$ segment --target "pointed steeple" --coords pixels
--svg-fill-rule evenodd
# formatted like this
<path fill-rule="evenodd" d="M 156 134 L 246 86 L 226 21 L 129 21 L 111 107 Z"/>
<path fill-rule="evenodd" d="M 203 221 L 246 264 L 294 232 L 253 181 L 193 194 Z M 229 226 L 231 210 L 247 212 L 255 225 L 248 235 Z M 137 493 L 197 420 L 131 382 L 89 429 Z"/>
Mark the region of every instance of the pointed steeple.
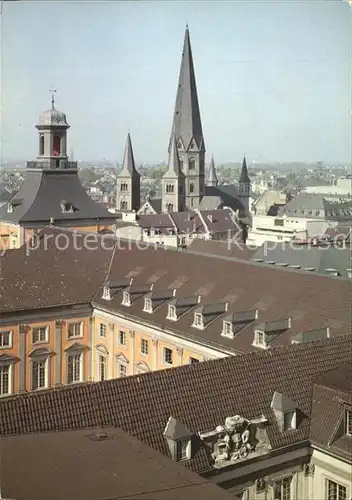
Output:
<path fill-rule="evenodd" d="M 179 159 L 177 147 L 176 137 L 174 133 L 173 135 L 171 145 L 171 149 L 169 154 L 169 158 L 168 167 L 164 174 L 163 173 L 163 178 L 178 178 L 182 176 L 183 176 L 183 174 L 180 168 L 180 164 Z"/>
<path fill-rule="evenodd" d="M 206 183 L 207 186 L 217 186 L 218 184 L 218 180 L 216 172 L 214 160 L 213 156 L 212 156 L 210 161 Z"/>
<path fill-rule="evenodd" d="M 192 53 L 188 25 L 187 25 L 185 33 L 177 93 L 173 120 L 172 133 L 169 144 L 169 152 L 171 148 L 172 137 L 175 133 L 177 144 L 180 138 L 186 151 L 190 146 L 191 140 L 194 139 L 196 147 L 191 149 L 205 150 L 200 114 L 197 92 Z"/>
<path fill-rule="evenodd" d="M 241 174 L 240 176 L 239 183 L 250 183 L 250 179 L 248 173 L 247 165 L 245 156 L 244 155 L 242 166 Z"/>
<path fill-rule="evenodd" d="M 132 146 L 130 134 L 128 131 L 125 149 L 123 165 L 122 169 L 118 176 L 123 177 L 129 177 L 129 176 L 133 177 L 137 175 L 138 176 L 140 175 L 136 169 L 135 164 Z"/>

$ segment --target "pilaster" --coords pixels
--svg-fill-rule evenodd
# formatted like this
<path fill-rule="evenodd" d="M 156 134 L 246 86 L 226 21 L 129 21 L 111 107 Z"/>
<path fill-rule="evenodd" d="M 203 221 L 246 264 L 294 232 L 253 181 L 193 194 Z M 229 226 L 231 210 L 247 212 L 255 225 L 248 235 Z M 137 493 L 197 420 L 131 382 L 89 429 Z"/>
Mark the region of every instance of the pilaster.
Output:
<path fill-rule="evenodd" d="M 62 385 L 62 345 L 63 325 L 63 321 L 59 320 L 60 321 L 55 321 L 55 325 L 54 348 L 55 353 L 54 370 L 54 383 L 56 387 Z"/>
<path fill-rule="evenodd" d="M 152 340 L 153 350 L 152 354 L 153 354 L 152 358 L 153 366 L 153 370 L 157 370 L 158 366 L 158 343 L 159 343 L 158 339 L 154 338 Z"/>
<path fill-rule="evenodd" d="M 134 329 L 129 331 L 130 335 L 130 375 L 132 375 L 134 374 L 135 356 L 135 333 Z"/>
<path fill-rule="evenodd" d="M 178 365 L 181 366 L 182 366 L 183 362 L 183 349 L 181 348 L 176 348 L 178 359 Z"/>
<path fill-rule="evenodd" d="M 94 380 L 94 360 L 95 346 L 93 345 L 94 341 L 94 328 L 95 324 L 93 316 L 89 318 L 88 331 L 88 340 L 89 350 L 87 350 L 86 354 L 87 372 L 86 370 L 87 376 L 87 380 L 90 381 Z M 85 366 L 83 369 L 85 370 Z"/>
<path fill-rule="evenodd" d="M 19 326 L 19 359 L 20 357 L 19 366 L 19 384 L 18 389 L 20 393 L 26 392 L 26 369 L 27 365 L 26 352 L 26 348 L 27 334 L 29 330 L 28 325 L 23 324 Z"/>

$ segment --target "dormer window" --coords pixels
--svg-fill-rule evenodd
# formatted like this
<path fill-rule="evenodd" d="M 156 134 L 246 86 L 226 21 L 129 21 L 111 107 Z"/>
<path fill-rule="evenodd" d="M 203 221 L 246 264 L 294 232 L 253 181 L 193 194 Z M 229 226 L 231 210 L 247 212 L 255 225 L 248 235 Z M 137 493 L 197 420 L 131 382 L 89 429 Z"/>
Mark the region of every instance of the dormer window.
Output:
<path fill-rule="evenodd" d="M 352 436 L 352 410 L 346 410 L 345 420 L 346 422 L 346 434 L 350 436 Z"/>
<path fill-rule="evenodd" d="M 122 305 L 129 306 L 131 305 L 130 297 L 130 293 L 126 292 L 123 292 Z"/>
<path fill-rule="evenodd" d="M 199 328 L 203 328 L 203 319 L 202 314 L 198 313 L 195 313 L 194 315 L 194 319 L 193 326 Z"/>
<path fill-rule="evenodd" d="M 144 305 L 144 311 L 150 313 L 154 312 L 153 311 L 152 306 L 152 300 L 149 298 L 145 298 Z"/>
<path fill-rule="evenodd" d="M 8 205 L 7 212 L 9 213 L 13 213 L 13 206 L 10 202 Z"/>
<path fill-rule="evenodd" d="M 189 457 L 190 440 L 186 439 L 188 440 L 178 440 L 176 443 L 176 461 L 180 461 L 188 459 Z"/>
<path fill-rule="evenodd" d="M 255 345 L 262 347 L 266 347 L 265 337 L 264 332 L 259 331 L 255 331 L 254 342 Z"/>
<path fill-rule="evenodd" d="M 177 316 L 176 307 L 172 305 L 170 305 L 168 306 L 168 310 L 167 319 L 168 319 L 176 321 L 177 320 Z"/>
<path fill-rule="evenodd" d="M 102 298 L 106 300 L 110 300 L 111 299 L 110 292 L 110 288 L 108 286 L 104 286 L 103 289 L 103 293 Z"/>
<path fill-rule="evenodd" d="M 69 202 L 63 201 L 61 203 L 61 209 L 62 213 L 72 213 L 74 211 L 73 204 Z"/>
<path fill-rule="evenodd" d="M 228 337 L 233 337 L 233 332 L 232 323 L 227 321 L 224 321 L 223 324 L 223 328 L 222 335 Z"/>
<path fill-rule="evenodd" d="M 283 430 L 285 431 L 293 429 L 296 429 L 296 411 L 288 411 L 284 413 L 284 423 L 283 421 L 284 428 Z"/>

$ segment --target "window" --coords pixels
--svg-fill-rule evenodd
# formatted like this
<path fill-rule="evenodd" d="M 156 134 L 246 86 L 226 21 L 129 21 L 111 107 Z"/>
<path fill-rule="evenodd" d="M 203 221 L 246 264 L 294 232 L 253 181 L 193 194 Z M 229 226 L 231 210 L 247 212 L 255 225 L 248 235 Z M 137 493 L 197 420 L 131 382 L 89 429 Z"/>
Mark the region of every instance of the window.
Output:
<path fill-rule="evenodd" d="M 58 136 L 54 136 L 53 143 L 53 147 L 52 156 L 60 156 L 61 150 L 61 138 Z"/>
<path fill-rule="evenodd" d="M 148 355 L 149 351 L 149 344 L 148 340 L 144 339 L 141 339 L 141 353 L 145 355 Z"/>
<path fill-rule="evenodd" d="M 126 377 L 127 375 L 127 364 L 120 361 L 119 363 L 118 361 L 118 377 Z"/>
<path fill-rule="evenodd" d="M 44 388 L 48 386 L 47 381 L 47 364 L 48 360 L 46 358 L 45 360 L 41 360 L 35 361 L 32 362 L 32 390 L 35 390 Z"/>
<path fill-rule="evenodd" d="M 80 322 L 77 322 L 73 323 L 69 323 L 68 328 L 68 338 L 71 339 L 69 338 L 81 337 L 82 335 L 82 323 Z"/>
<path fill-rule="evenodd" d="M 81 359 L 82 355 L 81 353 L 79 354 L 74 354 L 68 355 L 68 384 L 69 384 L 82 381 L 81 380 L 81 370 L 82 366 Z"/>
<path fill-rule="evenodd" d="M 195 313 L 194 318 L 194 326 L 201 327 L 203 326 L 203 323 L 202 314 L 198 313 Z"/>
<path fill-rule="evenodd" d="M 121 201 L 120 206 L 120 210 L 127 210 L 128 206 L 127 201 Z"/>
<path fill-rule="evenodd" d="M 346 487 L 339 484 L 330 480 L 326 480 L 326 499 L 329 500 L 346 500 L 347 494 Z"/>
<path fill-rule="evenodd" d="M 352 410 L 348 409 L 346 409 L 345 416 L 345 430 L 346 434 L 352 436 Z"/>
<path fill-rule="evenodd" d="M 105 338 L 106 338 L 107 329 L 105 324 L 101 323 L 100 326 L 100 337 Z"/>
<path fill-rule="evenodd" d="M 8 348 L 12 347 L 12 332 L 10 331 L 3 331 L 1 332 L 0 333 L 0 348 Z"/>
<path fill-rule="evenodd" d="M 152 300 L 148 298 L 145 298 L 144 311 L 148 312 L 152 312 Z"/>
<path fill-rule="evenodd" d="M 173 351 L 170 349 L 165 347 L 163 351 L 163 355 L 164 363 L 173 365 L 172 364 Z"/>
<path fill-rule="evenodd" d="M 195 160 L 194 158 L 190 158 L 189 161 L 189 170 L 194 170 L 195 168 Z"/>
<path fill-rule="evenodd" d="M 176 443 L 176 461 L 180 461 L 189 458 L 187 457 L 188 445 L 189 441 L 187 440 L 178 440 Z"/>
<path fill-rule="evenodd" d="M 129 306 L 131 305 L 130 300 L 130 294 L 127 292 L 123 292 L 122 304 L 125 305 Z"/>
<path fill-rule="evenodd" d="M 282 479 L 275 482 L 273 486 L 274 492 L 274 500 L 291 500 L 291 487 L 292 477 L 288 477 Z"/>
<path fill-rule="evenodd" d="M 169 319 L 176 320 L 177 318 L 176 307 L 172 305 L 169 305 L 168 308 L 168 313 L 167 318 Z"/>
<path fill-rule="evenodd" d="M 168 203 L 167 206 L 167 211 L 169 212 L 173 212 L 173 205 L 172 203 Z"/>
<path fill-rule="evenodd" d="M 39 154 L 40 156 L 44 155 L 44 135 L 41 135 L 40 138 L 40 149 Z"/>
<path fill-rule="evenodd" d="M 10 394 L 10 380 L 11 366 L 9 365 L 1 365 L 0 368 L 0 395 L 2 396 Z"/>
<path fill-rule="evenodd" d="M 196 358 L 192 357 L 190 357 L 189 360 L 189 364 L 195 364 L 200 362 L 200 360 Z"/>
<path fill-rule="evenodd" d="M 48 340 L 48 328 L 47 326 L 43 326 L 41 327 L 37 327 L 33 328 L 32 333 L 32 342 L 33 344 L 43 342 L 47 342 Z"/>
<path fill-rule="evenodd" d="M 126 345 L 126 332 L 125 332 L 121 330 L 118 333 L 118 344 L 125 347 Z"/>
<path fill-rule="evenodd" d="M 10 202 L 8 205 L 7 212 L 9 213 L 13 213 L 13 206 Z"/>
<path fill-rule="evenodd" d="M 102 381 L 106 380 L 107 370 L 107 360 L 105 356 L 101 355 L 99 355 L 99 380 Z"/>
<path fill-rule="evenodd" d="M 233 336 L 232 323 L 230 322 L 224 321 L 223 324 L 223 335 L 226 336 L 231 337 Z"/>
<path fill-rule="evenodd" d="M 284 431 L 294 429 L 296 428 L 296 412 L 294 411 L 284 412 Z"/>
<path fill-rule="evenodd" d="M 255 344 L 257 345 L 264 346 L 265 344 L 265 337 L 263 332 L 257 331 L 255 333 Z"/>
<path fill-rule="evenodd" d="M 126 183 L 121 183 L 120 187 L 120 191 L 125 192 L 129 191 L 128 190 L 128 184 Z"/>
<path fill-rule="evenodd" d="M 190 189 L 190 193 L 193 193 L 194 191 L 194 185 L 195 184 L 191 183 L 189 189 Z"/>

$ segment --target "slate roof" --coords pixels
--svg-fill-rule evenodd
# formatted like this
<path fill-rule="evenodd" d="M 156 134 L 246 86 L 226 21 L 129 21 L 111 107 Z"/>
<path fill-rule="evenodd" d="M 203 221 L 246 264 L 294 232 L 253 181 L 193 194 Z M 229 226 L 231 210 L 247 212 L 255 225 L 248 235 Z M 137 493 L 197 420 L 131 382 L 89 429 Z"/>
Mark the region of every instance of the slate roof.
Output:
<path fill-rule="evenodd" d="M 311 343 L 278 348 L 271 351 L 264 351 L 210 361 L 95 383 L 88 383 L 54 389 L 43 392 L 9 397 L 0 401 L 0 435 L 7 436 L 18 434 L 46 432 L 94 427 L 117 427 L 167 456 L 169 452 L 163 433 L 170 416 L 178 420 L 193 433 L 210 430 L 223 423 L 228 416 L 240 415 L 246 418 L 253 418 L 263 414 L 269 421 L 267 432 L 273 450 L 309 440 L 313 385 L 315 379 L 324 372 L 349 362 L 352 345 L 352 336 L 348 335 Z M 299 419 L 297 429 L 283 433 L 279 428 L 270 405 L 275 391 L 296 402 L 303 419 Z M 209 454 L 199 441 L 192 458 L 183 464 L 197 472 L 208 470 L 211 466 Z"/>
<path fill-rule="evenodd" d="M 3 203 L 5 203 L 9 201 L 13 195 L 6 189 L 4 189 L 0 188 L 0 204 Z"/>
<path fill-rule="evenodd" d="M 25 179 L 18 192 L 12 199 L 12 201 L 17 200 L 21 203 L 14 207 L 13 212 L 8 213 L 8 202 L 0 208 L 0 220 L 18 223 L 43 222 L 49 223 L 50 218 L 54 218 L 57 224 L 59 221 L 88 220 L 114 221 L 117 217 L 106 210 L 99 204 L 94 202 L 88 195 L 80 182 L 77 171 L 69 171 L 45 170 L 38 169 L 26 171 Z M 71 213 L 63 213 L 60 205 L 64 201 L 74 204 L 75 211 Z"/>
<path fill-rule="evenodd" d="M 290 200 L 280 211 L 282 213 L 288 216 L 312 218 L 320 219 L 324 218 L 332 220 L 342 220 L 352 221 L 352 202 L 337 203 L 333 203 L 326 200 L 323 195 L 319 194 L 304 193 L 300 193 Z"/>
<path fill-rule="evenodd" d="M 212 185 L 216 185 L 218 184 L 218 180 L 216 172 L 215 164 L 213 156 L 212 156 L 210 161 L 207 173 L 206 182 L 207 184 Z"/>
<path fill-rule="evenodd" d="M 250 180 L 247 167 L 246 158 L 244 157 L 243 159 L 241 172 L 239 182 L 242 183 L 250 183 Z"/>
<path fill-rule="evenodd" d="M 122 169 L 119 173 L 117 178 L 130 177 L 140 177 L 140 175 L 136 169 L 131 139 L 130 133 L 128 133 L 126 141 L 123 164 Z"/>
<path fill-rule="evenodd" d="M 190 244 L 186 250 L 190 251 L 203 254 L 207 254 L 215 256 L 231 257 L 243 260 L 248 260 L 252 258 L 255 254 L 255 250 L 250 249 L 249 247 L 236 241 L 207 240 L 195 238 Z"/>
<path fill-rule="evenodd" d="M 229 500 L 233 497 L 224 490 L 186 469 L 119 429 L 113 428 L 104 428 L 30 435 L 2 438 L 0 443 L 1 449 L 1 489 L 2 497 L 30 500 L 93 500 L 125 498 L 133 499 L 180 500 L 190 497 L 196 500 Z M 32 460 L 34 448 L 36 452 L 36 459 Z"/>
<path fill-rule="evenodd" d="M 237 185 L 220 185 L 216 186 L 205 186 L 205 195 L 202 199 L 201 203 L 203 209 L 208 208 L 208 202 L 207 204 L 208 197 L 213 198 L 217 198 L 221 200 L 221 207 L 229 207 L 235 210 L 240 210 L 240 212 L 244 210 L 244 208 L 242 204 L 238 198 L 239 194 Z M 213 203 L 213 199 L 209 199 L 209 203 Z"/>
<path fill-rule="evenodd" d="M 299 266 L 303 269 L 313 268 L 316 272 L 323 274 L 329 274 L 329 269 L 336 269 L 341 276 L 347 276 L 346 270 L 352 268 L 352 258 L 351 249 L 326 244 L 325 246 L 308 246 L 302 245 L 293 247 L 292 244 L 287 244 L 283 243 L 273 248 L 267 245 L 263 245 L 256 251 L 252 257 L 254 259 L 263 259 L 265 263 L 274 262 L 280 264 L 295 265 Z"/>
<path fill-rule="evenodd" d="M 189 31 L 187 26 L 185 33 L 179 78 L 175 105 L 172 129 L 169 146 L 169 152 L 171 149 L 171 142 L 174 135 L 176 136 L 177 142 L 181 139 L 186 150 L 189 148 L 192 137 L 196 142 L 198 148 L 204 151 L 205 148 L 200 114 L 192 52 Z"/>
<path fill-rule="evenodd" d="M 151 215 L 140 215 L 138 221 L 140 227 L 145 228 L 163 229 L 167 230 L 171 229 L 186 234 L 197 232 L 205 234 L 208 230 L 213 233 L 225 233 L 228 231 L 238 231 L 241 238 L 241 230 L 237 223 L 233 220 L 230 210 L 222 209 L 224 210 L 214 210 L 200 211 L 200 216 L 197 211 L 175 212 Z M 203 221 L 205 221 L 205 226 Z"/>
<path fill-rule="evenodd" d="M 350 359 L 347 363 L 337 367 L 319 376 L 315 381 L 313 392 L 312 415 L 310 430 L 310 435 L 312 443 L 317 446 L 333 453 L 344 456 L 352 462 L 352 441 L 351 436 L 347 436 L 345 430 L 345 414 L 347 407 L 352 412 L 352 369 Z"/>

